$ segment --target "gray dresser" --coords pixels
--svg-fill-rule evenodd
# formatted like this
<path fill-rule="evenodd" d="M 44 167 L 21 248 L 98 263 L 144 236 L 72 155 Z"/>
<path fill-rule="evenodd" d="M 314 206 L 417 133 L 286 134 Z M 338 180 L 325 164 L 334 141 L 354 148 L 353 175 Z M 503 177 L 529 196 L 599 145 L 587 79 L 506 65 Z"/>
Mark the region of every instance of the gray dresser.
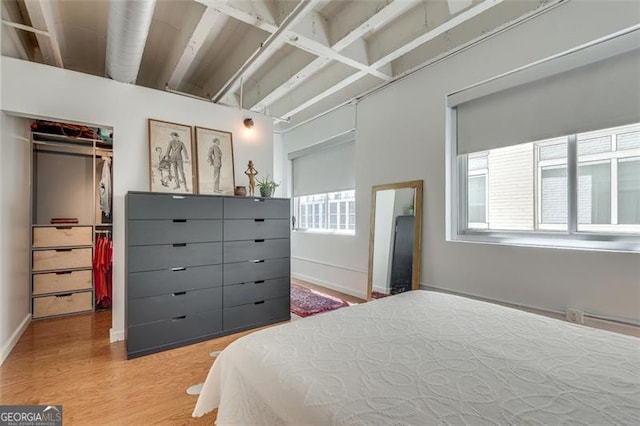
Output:
<path fill-rule="evenodd" d="M 126 299 L 127 355 L 132 358 L 272 323 L 290 319 L 290 234 L 289 227 L 290 205 L 289 199 L 182 195 L 136 192 L 129 192 L 126 197 Z"/>

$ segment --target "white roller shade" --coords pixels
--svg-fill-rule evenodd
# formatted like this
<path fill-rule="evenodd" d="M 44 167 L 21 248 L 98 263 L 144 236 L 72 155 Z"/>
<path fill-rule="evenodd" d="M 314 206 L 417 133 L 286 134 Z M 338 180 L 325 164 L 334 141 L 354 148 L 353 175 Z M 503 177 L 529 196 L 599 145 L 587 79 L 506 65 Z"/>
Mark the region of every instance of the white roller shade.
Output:
<path fill-rule="evenodd" d="M 292 158 L 293 166 L 293 195 L 297 196 L 333 192 L 355 188 L 355 144 L 353 140 L 336 144 L 328 144 L 331 146 L 315 146 L 313 150 Z"/>
<path fill-rule="evenodd" d="M 458 154 L 470 153 L 577 133 L 629 124 L 640 121 L 640 32 L 636 31 L 627 36 L 576 52 L 512 73 L 471 89 L 468 93 L 461 92 L 450 96 L 449 105 L 457 103 L 457 142 Z M 487 94 L 492 89 L 501 89 Z"/>

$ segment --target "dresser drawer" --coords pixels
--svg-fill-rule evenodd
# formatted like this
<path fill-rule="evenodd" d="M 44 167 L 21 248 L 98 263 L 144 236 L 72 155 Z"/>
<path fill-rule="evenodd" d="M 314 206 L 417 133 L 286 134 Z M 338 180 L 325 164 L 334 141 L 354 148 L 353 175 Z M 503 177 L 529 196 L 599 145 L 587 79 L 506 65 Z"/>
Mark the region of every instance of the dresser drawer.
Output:
<path fill-rule="evenodd" d="M 179 268 L 156 271 L 139 272 L 129 273 L 127 283 L 128 299 L 132 299 L 173 293 L 188 290 L 194 290 L 222 286 L 222 265 L 214 265 L 212 266 L 201 266 L 185 268 Z"/>
<path fill-rule="evenodd" d="M 289 221 L 286 219 L 255 219 L 253 220 L 226 220 L 224 223 L 224 241 L 267 239 L 290 238 Z"/>
<path fill-rule="evenodd" d="M 184 316 L 212 309 L 217 310 L 222 309 L 222 287 L 215 287 L 215 288 L 175 292 L 168 294 L 156 296 L 128 300 L 128 325 L 132 326 L 161 320 L 165 320 Z"/>
<path fill-rule="evenodd" d="M 225 331 L 237 329 L 253 327 L 280 320 L 284 321 L 290 318 L 290 300 L 288 296 L 280 298 L 268 300 L 232 307 L 224 308 L 223 313 L 223 326 Z"/>
<path fill-rule="evenodd" d="M 180 267 L 204 266 L 218 264 L 222 263 L 222 243 L 183 243 L 183 244 L 148 246 L 134 246 L 128 248 L 128 272 L 133 272 L 157 270 L 163 270 Z"/>
<path fill-rule="evenodd" d="M 75 246 L 92 245 L 93 241 L 93 228 L 90 226 L 59 226 L 55 227 L 33 227 L 33 247 L 39 248 L 46 247 L 54 247 Z"/>
<path fill-rule="evenodd" d="M 276 278 L 290 277 L 290 260 L 286 258 L 284 259 L 269 259 L 259 262 L 246 262 L 227 264 L 224 265 L 223 276 L 224 285 L 234 284 L 248 282 L 252 282 Z"/>
<path fill-rule="evenodd" d="M 290 253 L 290 241 L 287 237 L 286 239 L 273 239 L 269 240 L 261 239 L 246 241 L 240 241 L 226 242 L 223 244 L 224 250 L 224 259 L 225 263 L 239 262 L 253 260 L 258 260 L 289 257 Z"/>
<path fill-rule="evenodd" d="M 222 220 L 201 220 L 175 219 L 173 220 L 131 220 L 127 222 L 128 230 L 128 239 L 127 243 L 129 246 L 142 245 L 149 245 L 183 243 L 210 242 L 222 241 Z"/>
<path fill-rule="evenodd" d="M 131 193 L 127 195 L 127 218 L 131 220 L 136 219 L 217 219 L 222 218 L 222 198 L 214 197 L 162 194 L 135 194 Z"/>
<path fill-rule="evenodd" d="M 127 348 L 128 356 L 132 357 L 146 354 L 193 341 L 203 340 L 222 332 L 222 310 L 210 310 L 181 318 L 171 319 L 127 328 Z"/>
<path fill-rule="evenodd" d="M 224 204 L 224 215 L 225 219 L 253 219 L 257 218 L 262 219 L 289 219 L 291 215 L 290 208 L 290 199 L 253 198 L 226 198 Z"/>
<path fill-rule="evenodd" d="M 32 271 L 43 271 L 92 267 L 92 248 L 81 248 L 79 249 L 67 249 L 45 250 L 32 251 Z"/>
<path fill-rule="evenodd" d="M 87 289 L 92 289 L 92 270 L 81 270 L 79 271 L 69 271 L 53 273 L 37 274 L 33 274 L 33 295 L 60 292 L 66 292 Z"/>
<path fill-rule="evenodd" d="M 38 297 L 33 299 L 33 317 L 37 318 L 81 312 L 86 311 L 90 311 L 93 309 L 92 292 L 81 292 L 58 295 Z"/>
<path fill-rule="evenodd" d="M 290 297 L 290 280 L 286 278 L 275 279 L 245 283 L 225 286 L 223 290 L 223 295 L 224 307 L 231 307 L 246 304 L 252 304 L 255 302 L 284 297 Z"/>

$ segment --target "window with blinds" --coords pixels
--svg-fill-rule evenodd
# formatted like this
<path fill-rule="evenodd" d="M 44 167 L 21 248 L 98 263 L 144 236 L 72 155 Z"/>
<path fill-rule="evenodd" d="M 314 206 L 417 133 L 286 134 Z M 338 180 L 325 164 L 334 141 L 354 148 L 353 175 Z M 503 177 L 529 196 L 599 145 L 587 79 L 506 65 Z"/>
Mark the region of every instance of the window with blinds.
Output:
<path fill-rule="evenodd" d="M 355 234 L 355 219 L 356 215 L 355 204 L 355 144 L 352 131 L 306 149 L 289 154 L 292 166 L 294 216 L 296 221 L 296 229 L 304 231 L 334 233 Z"/>
<path fill-rule="evenodd" d="M 640 77 L 640 30 L 632 29 L 627 31 L 449 95 L 448 100 L 448 149 L 453 160 L 448 166 L 449 192 L 448 239 L 511 242 L 519 244 L 552 245 L 569 246 L 639 251 L 640 219 Z"/>

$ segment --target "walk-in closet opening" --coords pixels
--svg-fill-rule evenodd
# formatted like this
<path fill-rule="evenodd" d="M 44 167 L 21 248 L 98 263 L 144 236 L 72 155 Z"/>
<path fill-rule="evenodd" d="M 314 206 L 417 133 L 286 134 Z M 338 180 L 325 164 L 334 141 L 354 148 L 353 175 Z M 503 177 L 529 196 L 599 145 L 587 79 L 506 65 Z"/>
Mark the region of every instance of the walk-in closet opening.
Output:
<path fill-rule="evenodd" d="M 64 122 L 57 120 L 38 120 L 31 120 L 29 133 L 32 152 L 31 169 L 32 173 L 31 188 L 31 310 L 33 319 L 41 320 L 66 315 L 78 314 L 111 309 L 113 297 L 112 290 L 113 249 L 112 236 L 113 213 L 112 209 L 113 165 L 113 130 L 109 127 Z"/>

